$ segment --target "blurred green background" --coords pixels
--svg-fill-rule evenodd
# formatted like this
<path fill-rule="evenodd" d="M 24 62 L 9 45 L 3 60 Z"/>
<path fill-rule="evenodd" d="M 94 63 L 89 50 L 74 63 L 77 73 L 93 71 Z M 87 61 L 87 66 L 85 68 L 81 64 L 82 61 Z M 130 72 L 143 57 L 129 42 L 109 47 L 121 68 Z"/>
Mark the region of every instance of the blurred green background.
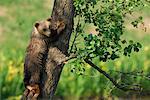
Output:
<path fill-rule="evenodd" d="M 126 27 L 124 37 L 129 40 L 132 39 L 141 43 L 142 43 L 143 47 L 139 53 L 135 53 L 130 56 L 132 57 L 121 57 L 120 59 L 106 63 L 101 63 L 96 60 L 94 64 L 101 65 L 103 70 L 107 71 L 113 77 L 119 80 L 120 74 L 114 71 L 114 70 L 126 72 L 133 72 L 131 71 L 137 72 L 148 77 L 142 77 L 140 76 L 136 77 L 128 75 L 125 76 L 124 81 L 135 84 L 140 84 L 143 88 L 143 92 L 136 93 L 124 92 L 117 89 L 113 86 L 111 82 L 107 80 L 104 76 L 92 69 L 89 65 L 85 66 L 86 71 L 84 75 L 79 75 L 71 72 L 72 66 L 69 64 L 65 66 L 56 92 L 56 99 L 58 98 L 68 100 L 88 99 L 90 100 L 92 99 L 97 100 L 101 98 L 107 98 L 111 100 L 113 98 L 137 98 L 135 97 L 149 99 L 150 91 L 150 10 L 150 5 L 141 10 L 137 11 L 131 15 L 127 16 L 126 21 Z M 18 100 L 21 96 L 24 89 L 23 82 L 23 65 L 25 53 L 26 48 L 29 41 L 30 35 L 32 28 L 34 22 L 38 20 L 44 19 L 50 16 L 53 4 L 53 0 L 0 0 L 0 100 L 8 99 L 9 100 Z M 130 25 L 131 21 L 139 15 L 143 15 L 145 24 L 145 26 L 139 25 L 138 29 L 134 28 Z M 87 32 L 94 32 L 94 29 L 87 24 Z M 147 27 L 145 32 L 142 28 Z"/>

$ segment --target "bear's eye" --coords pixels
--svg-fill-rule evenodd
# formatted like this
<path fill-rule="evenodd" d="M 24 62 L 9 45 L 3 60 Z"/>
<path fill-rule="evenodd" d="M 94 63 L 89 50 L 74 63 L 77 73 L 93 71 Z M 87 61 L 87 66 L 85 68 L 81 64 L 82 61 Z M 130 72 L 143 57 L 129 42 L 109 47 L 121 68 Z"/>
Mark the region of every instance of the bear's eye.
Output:
<path fill-rule="evenodd" d="M 43 30 L 45 33 L 47 29 L 44 28 Z"/>
<path fill-rule="evenodd" d="M 38 21 L 36 24 L 35 22 L 35 26 L 37 29 L 39 25 Z"/>

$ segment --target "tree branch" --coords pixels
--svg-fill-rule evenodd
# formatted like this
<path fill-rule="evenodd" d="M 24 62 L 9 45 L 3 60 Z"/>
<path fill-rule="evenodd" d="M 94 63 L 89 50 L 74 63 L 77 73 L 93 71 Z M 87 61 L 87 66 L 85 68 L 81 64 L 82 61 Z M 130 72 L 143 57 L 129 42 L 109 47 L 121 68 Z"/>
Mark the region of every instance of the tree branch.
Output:
<path fill-rule="evenodd" d="M 128 88 L 117 83 L 116 80 L 113 79 L 110 75 L 100 68 L 93 63 L 89 60 L 88 59 L 85 59 L 83 60 L 87 63 L 92 67 L 102 74 L 107 78 L 119 89 L 125 91 L 131 90 L 132 91 L 139 91 L 142 89 L 138 88 L 134 88 L 136 87 L 132 88 Z"/>
<path fill-rule="evenodd" d="M 78 36 L 78 32 L 76 30 L 75 36 L 72 43 L 70 51 L 70 53 L 72 53 L 73 47 L 75 43 Z M 80 20 L 80 16 L 78 19 L 77 28 L 79 26 Z"/>
<path fill-rule="evenodd" d="M 71 54 L 70 55 L 70 56 L 63 58 L 59 61 L 58 65 L 64 64 L 68 63 L 66 62 L 72 59 L 77 58 L 77 55 L 73 53 Z"/>

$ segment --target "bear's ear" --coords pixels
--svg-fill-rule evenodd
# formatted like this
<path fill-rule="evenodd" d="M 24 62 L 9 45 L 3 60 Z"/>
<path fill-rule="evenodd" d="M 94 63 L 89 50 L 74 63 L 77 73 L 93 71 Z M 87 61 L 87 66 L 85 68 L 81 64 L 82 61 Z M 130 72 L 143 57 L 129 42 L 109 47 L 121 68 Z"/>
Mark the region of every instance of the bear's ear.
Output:
<path fill-rule="evenodd" d="M 38 29 L 39 24 L 37 21 L 35 24 L 36 29 L 37 27 Z"/>
<path fill-rule="evenodd" d="M 46 20 L 50 22 L 51 21 L 51 17 L 50 17 Z"/>
<path fill-rule="evenodd" d="M 62 32 L 65 28 L 66 25 L 65 25 L 64 21 L 58 21 L 57 24 L 57 32 L 58 34 Z"/>

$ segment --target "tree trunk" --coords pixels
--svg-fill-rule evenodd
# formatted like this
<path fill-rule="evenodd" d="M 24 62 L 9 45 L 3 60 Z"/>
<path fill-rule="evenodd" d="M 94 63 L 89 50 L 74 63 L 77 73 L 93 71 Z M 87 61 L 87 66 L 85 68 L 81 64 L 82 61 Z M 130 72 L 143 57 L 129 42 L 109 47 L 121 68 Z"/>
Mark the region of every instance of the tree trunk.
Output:
<path fill-rule="evenodd" d="M 45 69 L 42 74 L 41 83 L 41 89 L 40 98 L 45 99 L 52 99 L 56 90 L 57 86 L 64 64 L 59 65 L 58 62 L 64 58 L 67 53 L 67 51 L 69 47 L 69 42 L 73 27 L 73 16 L 74 18 L 73 0 L 55 0 L 54 3 L 54 5 L 52 13 L 52 26 L 55 26 L 56 22 L 61 19 L 64 20 L 65 24 L 66 25 L 64 30 L 59 37 L 58 40 L 52 43 L 50 43 L 48 55 L 47 62 L 46 61 Z"/>

